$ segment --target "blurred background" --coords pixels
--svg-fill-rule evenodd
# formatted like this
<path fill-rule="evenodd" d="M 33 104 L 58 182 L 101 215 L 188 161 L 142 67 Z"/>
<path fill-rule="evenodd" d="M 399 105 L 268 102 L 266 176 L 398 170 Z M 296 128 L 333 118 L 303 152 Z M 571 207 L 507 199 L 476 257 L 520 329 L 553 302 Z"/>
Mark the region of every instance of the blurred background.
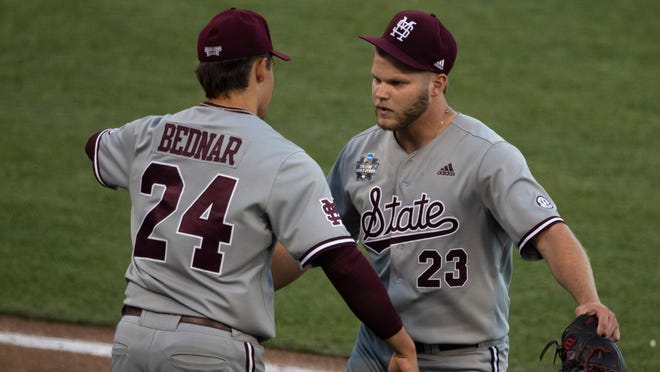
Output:
<path fill-rule="evenodd" d="M 415 9 L 436 13 L 458 41 L 458 57 L 449 79 L 448 102 L 454 109 L 481 120 L 523 151 L 536 178 L 546 187 L 590 255 L 602 301 L 617 313 L 623 334 L 619 345 L 631 371 L 660 371 L 660 355 L 650 341 L 660 339 L 659 261 L 660 181 L 660 42 L 660 3 L 651 0 L 511 1 L 319 1 L 134 1 L 31 1 L 1 0 L 0 13 L 0 314 L 112 327 L 118 321 L 125 283 L 123 276 L 131 254 L 128 193 L 106 189 L 96 183 L 83 147 L 89 135 L 103 128 L 117 127 L 142 116 L 176 112 L 203 101 L 204 95 L 195 78 L 197 32 L 218 12 L 232 6 L 256 10 L 268 19 L 275 48 L 294 57 L 289 63 L 275 62 L 276 89 L 267 119 L 272 126 L 301 146 L 328 171 L 341 148 L 350 137 L 375 123 L 370 98 L 371 47 L 357 35 L 379 35 L 398 10 Z M 346 356 L 351 350 L 358 324 L 320 270 L 315 270 L 276 294 L 277 337 L 266 344 L 271 347 Z M 553 280 L 545 262 L 528 263 L 515 256 L 512 292 L 510 371 L 555 370 L 549 358 L 539 364 L 538 356 L 547 341 L 558 338 L 572 317 L 575 303 Z"/>

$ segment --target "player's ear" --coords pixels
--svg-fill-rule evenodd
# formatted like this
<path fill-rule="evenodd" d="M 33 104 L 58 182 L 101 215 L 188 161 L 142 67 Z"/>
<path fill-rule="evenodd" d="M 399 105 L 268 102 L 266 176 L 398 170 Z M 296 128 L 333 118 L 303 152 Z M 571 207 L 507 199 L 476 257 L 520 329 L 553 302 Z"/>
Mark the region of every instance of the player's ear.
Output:
<path fill-rule="evenodd" d="M 431 80 L 431 95 L 433 96 L 437 96 L 441 93 L 445 93 L 447 86 L 447 75 L 443 73 L 438 73 L 440 74 L 434 74 Z"/>
<path fill-rule="evenodd" d="M 260 83 L 264 81 L 268 72 L 270 69 L 270 62 L 267 57 L 259 57 L 261 58 L 257 58 L 253 67 L 254 73 L 255 73 L 257 82 Z"/>

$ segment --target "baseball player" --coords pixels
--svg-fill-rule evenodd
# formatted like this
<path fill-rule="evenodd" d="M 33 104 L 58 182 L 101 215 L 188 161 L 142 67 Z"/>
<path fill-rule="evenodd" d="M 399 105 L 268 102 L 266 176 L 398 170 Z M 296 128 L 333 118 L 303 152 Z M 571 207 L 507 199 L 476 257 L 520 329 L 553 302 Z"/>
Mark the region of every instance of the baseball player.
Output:
<path fill-rule="evenodd" d="M 350 233 L 364 244 L 376 269 L 417 348 L 420 370 L 447 371 L 506 371 L 508 358 L 509 304 L 508 289 L 511 278 L 513 244 L 525 260 L 545 259 L 557 281 L 573 296 L 577 303 L 576 314 L 589 313 L 599 316 L 599 333 L 614 339 L 620 338 L 616 316 L 600 302 L 587 256 L 559 214 L 551 197 L 533 177 L 522 154 L 517 149 L 480 121 L 450 108 L 445 97 L 449 74 L 457 54 L 456 41 L 435 15 L 418 11 L 401 11 L 394 16 L 381 37 L 360 37 L 375 46 L 372 68 L 372 99 L 378 124 L 352 138 L 342 150 L 328 176 L 330 187 L 343 221 Z M 348 371 L 382 371 L 389 358 L 389 349 L 363 324 L 349 360 Z"/>
<path fill-rule="evenodd" d="M 262 342 L 275 336 L 273 306 L 273 282 L 269 268 L 277 240 L 283 242 L 300 267 L 320 266 L 357 316 L 394 351 L 390 370 L 417 371 L 415 348 L 377 275 L 357 248 L 338 215 L 324 175 L 319 166 L 300 148 L 284 138 L 264 121 L 274 87 L 273 56 L 288 62 L 288 55 L 274 50 L 266 21 L 253 11 L 232 8 L 218 14 L 200 32 L 197 45 L 199 62 L 196 73 L 208 99 L 203 103 L 174 114 L 141 118 L 116 129 L 103 130 L 91 136 L 86 146 L 96 178 L 105 187 L 127 189 L 131 199 L 132 259 L 126 273 L 127 286 L 121 320 L 117 325 L 112 353 L 112 371 L 163 371 L 186 370 L 223 371 L 264 371 Z"/>

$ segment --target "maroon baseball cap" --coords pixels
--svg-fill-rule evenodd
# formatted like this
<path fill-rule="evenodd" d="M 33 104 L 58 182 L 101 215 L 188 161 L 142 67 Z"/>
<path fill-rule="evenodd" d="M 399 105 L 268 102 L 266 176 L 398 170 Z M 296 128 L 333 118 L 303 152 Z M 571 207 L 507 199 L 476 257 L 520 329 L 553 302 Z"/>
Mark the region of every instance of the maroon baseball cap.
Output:
<path fill-rule="evenodd" d="M 273 49 L 271 38 L 266 20 L 259 14 L 249 10 L 230 8 L 216 15 L 202 30 L 199 35 L 197 48 L 199 61 L 203 62 L 228 60 L 261 55 L 272 54 L 286 61 L 290 60 L 289 56 Z"/>
<path fill-rule="evenodd" d="M 403 64 L 414 69 L 448 74 L 452 67 L 457 55 L 457 45 L 452 35 L 434 14 L 418 11 L 408 10 L 397 13 L 392 19 L 381 37 L 358 36 L 369 42 Z"/>

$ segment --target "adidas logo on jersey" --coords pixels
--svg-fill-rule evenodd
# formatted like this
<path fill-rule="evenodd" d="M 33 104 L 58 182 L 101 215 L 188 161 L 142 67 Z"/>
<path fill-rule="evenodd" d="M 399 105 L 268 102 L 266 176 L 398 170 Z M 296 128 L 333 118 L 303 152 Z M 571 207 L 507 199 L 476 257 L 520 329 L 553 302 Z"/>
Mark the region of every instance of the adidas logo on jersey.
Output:
<path fill-rule="evenodd" d="M 437 173 L 437 175 L 451 176 L 455 176 L 455 171 L 454 171 L 452 163 L 449 163 L 440 169 Z"/>

